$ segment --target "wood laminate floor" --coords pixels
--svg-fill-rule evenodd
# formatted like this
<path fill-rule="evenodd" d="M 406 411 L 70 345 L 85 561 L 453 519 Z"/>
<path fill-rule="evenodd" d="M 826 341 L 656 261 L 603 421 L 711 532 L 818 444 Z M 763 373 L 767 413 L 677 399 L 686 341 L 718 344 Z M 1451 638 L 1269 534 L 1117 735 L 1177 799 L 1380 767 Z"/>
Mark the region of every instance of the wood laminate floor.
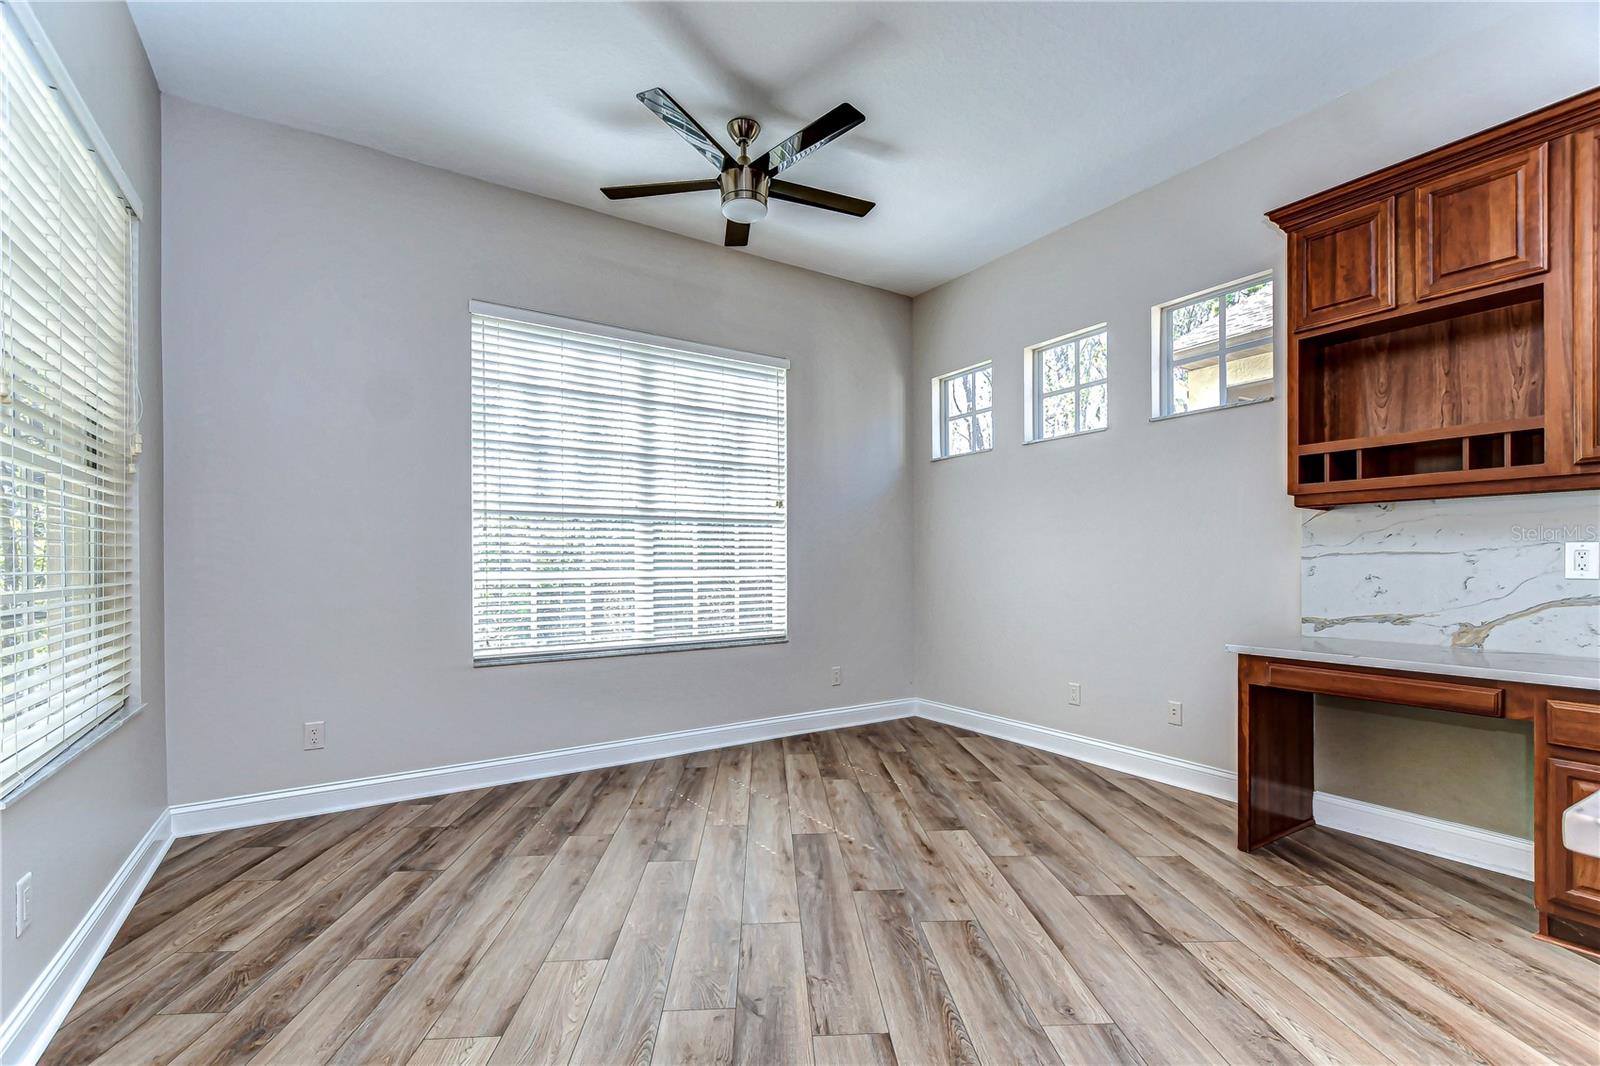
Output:
<path fill-rule="evenodd" d="M 977 1063 L 1600 1062 L 1600 966 L 1535 940 L 1528 884 L 1336 833 L 1312 829 L 1252 857 L 1235 851 L 1232 805 L 922 720 L 905 720 L 180 840 L 172 848 L 44 1057 L 46 1063 Z"/>

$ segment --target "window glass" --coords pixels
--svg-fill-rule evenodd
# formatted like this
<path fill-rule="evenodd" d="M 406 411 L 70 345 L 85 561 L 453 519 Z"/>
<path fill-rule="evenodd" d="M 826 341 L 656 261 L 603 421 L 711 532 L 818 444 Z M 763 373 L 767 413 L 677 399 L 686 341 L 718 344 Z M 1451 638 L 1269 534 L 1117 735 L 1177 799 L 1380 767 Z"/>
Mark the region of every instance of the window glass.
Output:
<path fill-rule="evenodd" d="M 1029 349 L 1025 371 L 1029 415 L 1027 433 L 1028 441 L 1039 441 L 1107 428 L 1109 334 L 1104 326 L 1098 326 L 1068 337 Z"/>
<path fill-rule="evenodd" d="M 1271 277 L 1261 277 L 1165 307 L 1161 310 L 1162 344 L 1159 355 L 1161 388 L 1154 407 L 1157 417 L 1269 399 L 1274 387 L 1273 287 Z"/>

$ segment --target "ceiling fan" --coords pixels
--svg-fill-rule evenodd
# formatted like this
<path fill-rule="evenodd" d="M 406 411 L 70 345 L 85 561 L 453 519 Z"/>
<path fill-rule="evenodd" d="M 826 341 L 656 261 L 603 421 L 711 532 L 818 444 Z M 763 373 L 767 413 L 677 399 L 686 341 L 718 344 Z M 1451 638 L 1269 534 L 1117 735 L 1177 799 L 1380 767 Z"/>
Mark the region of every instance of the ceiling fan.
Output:
<path fill-rule="evenodd" d="M 849 103 L 841 104 L 753 161 L 748 157 L 748 146 L 759 136 L 761 125 L 753 118 L 737 117 L 727 124 L 728 133 L 740 152 L 736 160 L 661 87 L 638 93 L 637 98 L 719 169 L 719 178 L 605 187 L 600 191 L 609 199 L 616 200 L 720 189 L 722 214 L 727 218 L 724 246 L 746 247 L 751 224 L 766 217 L 768 197 L 860 217 L 872 210 L 875 203 L 778 179 L 777 175 L 864 121 L 866 117 Z"/>

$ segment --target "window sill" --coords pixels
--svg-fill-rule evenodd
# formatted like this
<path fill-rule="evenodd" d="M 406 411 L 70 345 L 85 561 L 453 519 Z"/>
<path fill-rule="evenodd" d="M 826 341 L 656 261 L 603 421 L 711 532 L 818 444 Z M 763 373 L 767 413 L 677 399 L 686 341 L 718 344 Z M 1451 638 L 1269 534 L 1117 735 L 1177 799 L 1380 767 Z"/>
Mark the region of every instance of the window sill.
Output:
<path fill-rule="evenodd" d="M 482 668 L 645 655 L 787 644 L 789 638 L 785 635 L 780 637 L 748 639 L 583 651 L 578 650 L 480 659 L 475 658 L 472 664 L 474 668 Z"/>
<path fill-rule="evenodd" d="M 129 704 L 110 715 L 70 744 L 30 771 L 21 779 L 0 794 L 0 810 L 5 810 L 48 780 L 142 712 L 146 704 L 141 703 L 136 705 Z"/>
<path fill-rule="evenodd" d="M 1056 436 L 1026 439 L 1022 442 L 1025 446 L 1069 440 L 1077 438 L 1091 436 L 1109 431 L 1110 425 L 1101 427 L 1056 435 Z"/>
<path fill-rule="evenodd" d="M 930 461 L 935 463 L 961 459 L 979 455 L 986 454 L 994 450 L 993 444 L 989 447 L 952 455 L 935 456 L 931 457 Z"/>
<path fill-rule="evenodd" d="M 1153 423 L 1167 421 L 1261 405 L 1273 402 L 1276 398 L 1275 395 L 1254 400 L 1238 402 L 1232 404 L 1175 413 L 1151 416 L 1149 421 Z"/>

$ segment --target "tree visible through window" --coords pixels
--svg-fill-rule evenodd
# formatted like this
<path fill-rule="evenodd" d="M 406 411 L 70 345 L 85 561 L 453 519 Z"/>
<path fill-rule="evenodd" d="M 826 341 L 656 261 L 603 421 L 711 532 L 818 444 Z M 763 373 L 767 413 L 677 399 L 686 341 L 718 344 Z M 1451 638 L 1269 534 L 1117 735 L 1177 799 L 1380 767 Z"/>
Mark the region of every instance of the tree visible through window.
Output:
<path fill-rule="evenodd" d="M 1027 434 L 1028 441 L 1038 441 L 1107 428 L 1108 421 L 1108 333 L 1103 325 L 1027 350 L 1026 391 L 1030 407 Z"/>
<path fill-rule="evenodd" d="M 935 427 L 934 458 L 944 458 L 988 450 L 993 447 L 993 397 L 992 364 L 984 363 L 934 380 L 934 421 Z"/>
<path fill-rule="evenodd" d="M 1273 287 L 1271 276 L 1261 276 L 1162 308 L 1161 316 L 1160 387 L 1156 415 L 1167 415 L 1254 402 L 1272 397 L 1274 384 Z"/>

